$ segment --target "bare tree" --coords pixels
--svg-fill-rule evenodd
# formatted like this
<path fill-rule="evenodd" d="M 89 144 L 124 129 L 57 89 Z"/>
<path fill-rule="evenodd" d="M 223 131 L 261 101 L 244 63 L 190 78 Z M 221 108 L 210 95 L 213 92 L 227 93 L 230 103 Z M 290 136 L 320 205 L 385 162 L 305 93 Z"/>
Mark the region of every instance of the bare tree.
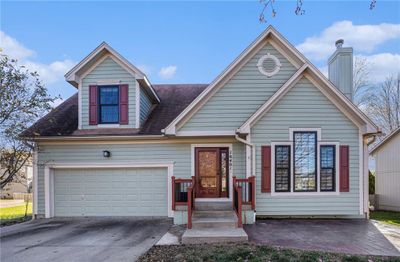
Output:
<path fill-rule="evenodd" d="M 371 63 L 365 58 L 354 56 L 353 77 L 353 84 L 354 102 L 357 106 L 361 106 L 367 102 L 370 95 L 370 78 L 369 78 L 371 71 Z"/>
<path fill-rule="evenodd" d="M 31 72 L 22 66 L 18 66 L 17 61 L 2 54 L 0 58 L 0 155 L 0 188 L 2 189 L 9 183 L 15 180 L 20 170 L 30 159 L 32 150 L 32 144 L 20 138 L 20 133 L 30 126 L 35 120 L 46 112 L 51 109 L 51 104 L 55 101 L 56 97 L 49 97 L 47 90 L 41 82 L 36 72 Z"/>
<path fill-rule="evenodd" d="M 368 100 L 365 110 L 372 120 L 380 126 L 385 133 L 389 133 L 400 126 L 400 72 L 396 77 L 392 76 L 388 77 L 383 83 L 378 86 L 378 90 L 371 94 L 370 98 Z"/>
<path fill-rule="evenodd" d="M 266 23 L 267 21 L 265 17 L 267 12 L 271 12 L 271 17 L 275 17 L 277 15 L 277 11 L 275 7 L 275 0 L 259 0 L 260 4 L 263 6 L 259 16 L 259 21 L 262 23 Z M 296 4 L 294 12 L 297 15 L 303 15 L 305 14 L 305 10 L 303 8 L 303 0 L 296 0 Z M 369 5 L 369 9 L 372 10 L 376 7 L 376 0 L 371 0 Z"/>

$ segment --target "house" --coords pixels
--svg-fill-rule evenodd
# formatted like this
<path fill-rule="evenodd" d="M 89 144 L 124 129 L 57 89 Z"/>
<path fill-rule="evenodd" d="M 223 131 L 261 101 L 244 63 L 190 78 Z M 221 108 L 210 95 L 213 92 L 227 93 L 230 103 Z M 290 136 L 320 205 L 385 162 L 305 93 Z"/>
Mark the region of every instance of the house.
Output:
<path fill-rule="evenodd" d="M 33 168 L 32 163 L 29 159 L 20 169 L 11 182 L 7 183 L 0 193 L 0 199 L 27 199 L 31 200 L 31 194 L 27 193 L 31 189 L 33 176 Z M 4 174 L 2 173 L 5 172 L 5 169 L 0 169 L 0 174 Z"/>
<path fill-rule="evenodd" d="M 173 217 L 175 223 L 183 223 L 195 228 L 202 222 L 204 227 L 219 225 L 213 216 L 218 210 L 231 218 L 234 209 L 234 226 L 240 228 L 242 223 L 253 223 L 256 216 L 275 217 L 321 217 L 364 218 L 368 216 L 368 160 L 367 141 L 380 130 L 352 102 L 352 48 L 344 48 L 338 40 L 338 48 L 329 60 L 330 81 L 271 25 L 248 47 L 209 85 L 152 85 L 145 74 L 104 42 L 65 75 L 66 80 L 78 90 L 75 94 L 25 132 L 23 136 L 36 141 L 35 157 L 38 163 L 34 172 L 34 213 L 37 217 L 92 216 L 158 216 Z"/>
<path fill-rule="evenodd" d="M 400 128 L 397 128 L 371 149 L 370 153 L 375 159 L 375 194 L 377 197 L 377 209 L 382 210 L 400 211 L 400 163 L 399 159 L 400 153 Z"/>

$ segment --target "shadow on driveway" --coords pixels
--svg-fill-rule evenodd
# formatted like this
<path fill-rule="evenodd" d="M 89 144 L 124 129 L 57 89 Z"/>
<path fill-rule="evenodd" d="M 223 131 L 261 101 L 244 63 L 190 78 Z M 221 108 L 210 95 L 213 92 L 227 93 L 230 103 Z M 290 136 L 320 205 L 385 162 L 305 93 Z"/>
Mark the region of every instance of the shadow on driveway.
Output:
<path fill-rule="evenodd" d="M 21 224 L 0 228 L 1 238 L 1 262 L 16 261 L 135 261 L 138 257 L 149 249 L 166 233 L 172 224 L 172 220 L 165 218 L 73 218 L 67 219 L 56 219 L 36 220 Z"/>
<path fill-rule="evenodd" d="M 244 226 L 249 237 L 249 241 L 259 244 L 266 244 L 283 247 L 300 249 L 357 254 L 370 255 L 399 256 L 400 253 L 385 237 L 370 221 L 366 220 L 307 220 L 290 219 L 286 220 L 259 220 L 256 224 Z"/>

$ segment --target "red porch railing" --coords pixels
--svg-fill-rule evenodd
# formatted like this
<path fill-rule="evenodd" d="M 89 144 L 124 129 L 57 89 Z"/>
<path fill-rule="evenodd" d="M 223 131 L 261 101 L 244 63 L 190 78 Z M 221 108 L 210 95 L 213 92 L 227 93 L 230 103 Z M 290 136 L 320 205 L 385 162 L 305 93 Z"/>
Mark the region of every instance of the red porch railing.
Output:
<path fill-rule="evenodd" d="M 192 213 L 194 209 L 195 205 L 195 200 L 194 202 L 195 196 L 195 178 L 193 177 L 190 179 L 176 179 L 173 175 L 172 180 L 172 210 L 176 210 L 177 205 L 178 206 L 187 206 L 188 218 L 188 228 L 192 228 Z"/>
<path fill-rule="evenodd" d="M 254 176 L 244 179 L 238 179 L 235 177 L 233 177 L 233 186 L 234 190 L 233 195 L 233 207 L 238 217 L 238 227 L 242 227 L 242 209 L 243 205 L 250 205 L 252 210 L 256 209 L 255 208 L 255 177 Z"/>

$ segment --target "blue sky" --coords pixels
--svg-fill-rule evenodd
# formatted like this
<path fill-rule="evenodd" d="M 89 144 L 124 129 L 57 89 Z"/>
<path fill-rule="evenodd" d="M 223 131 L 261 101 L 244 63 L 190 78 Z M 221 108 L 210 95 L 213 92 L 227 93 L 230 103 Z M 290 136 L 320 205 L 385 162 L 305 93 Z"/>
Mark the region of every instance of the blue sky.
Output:
<path fill-rule="evenodd" d="M 400 1 L 378 1 L 375 10 L 369 10 L 369 1 L 318 1 L 304 0 L 305 15 L 299 16 L 294 15 L 295 1 L 275 1 L 276 17 L 272 18 L 267 10 L 267 24 L 260 24 L 258 18 L 262 7 L 258 1 L 176 1 L 148 2 L 126 1 L 121 2 L 109 1 L 62 2 L 58 1 L 1 1 L 1 40 L 0 45 L 4 53 L 17 58 L 24 64 L 42 74 L 43 80 L 53 95 L 60 94 L 65 99 L 77 90 L 64 81 L 63 75 L 104 40 L 134 64 L 146 72 L 152 83 L 209 83 L 245 48 L 270 24 L 274 25 L 286 38 L 296 46 L 313 62 L 324 71 L 327 58 L 334 49 L 334 41 L 339 38 L 344 38 L 346 46 L 353 46 L 356 55 L 370 60 L 374 69 L 371 81 L 380 82 L 386 74 L 393 73 L 400 70 Z"/>

